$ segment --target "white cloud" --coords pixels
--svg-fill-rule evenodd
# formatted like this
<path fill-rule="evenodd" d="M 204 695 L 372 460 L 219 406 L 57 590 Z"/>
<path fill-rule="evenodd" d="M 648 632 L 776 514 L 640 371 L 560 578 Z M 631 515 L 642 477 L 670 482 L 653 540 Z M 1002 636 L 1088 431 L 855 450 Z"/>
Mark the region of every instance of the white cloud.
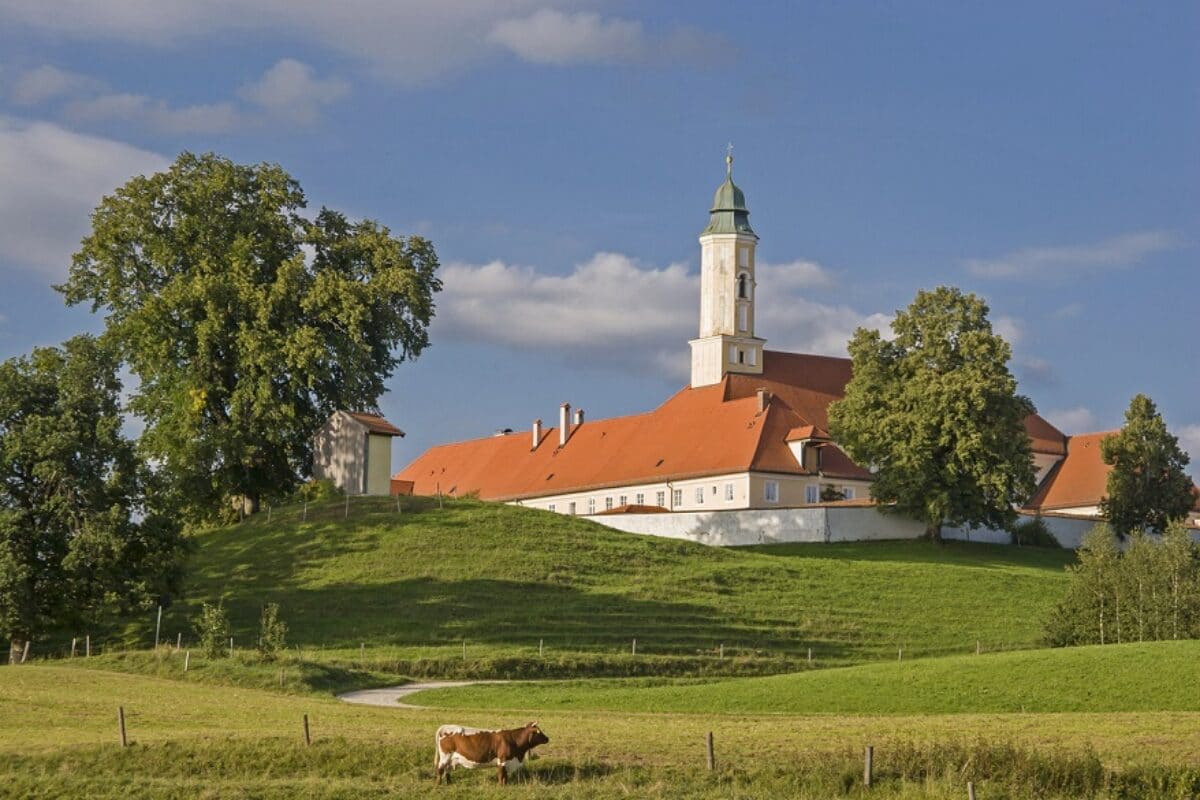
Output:
<path fill-rule="evenodd" d="M 1061 307 L 1052 312 L 1052 316 L 1057 319 L 1066 319 L 1078 317 L 1083 312 L 1084 308 L 1082 304 L 1077 302 L 1072 302 Z"/>
<path fill-rule="evenodd" d="M 100 90 L 103 86 L 102 82 L 88 76 L 60 69 L 51 65 L 45 65 L 22 73 L 15 78 L 10 93 L 13 100 L 17 105 L 28 106 L 36 105 L 55 98 L 80 92 Z"/>
<path fill-rule="evenodd" d="M 78 97 L 62 106 L 62 115 L 74 125 L 117 121 L 164 134 L 221 134 L 278 120 L 296 124 L 312 124 L 322 108 L 348 93 L 349 85 L 340 79 L 318 79 L 309 65 L 286 57 L 278 61 L 257 80 L 243 85 L 238 92 L 239 97 L 256 108 L 241 107 L 230 101 L 224 101 L 175 107 L 162 100 L 139 94 L 115 92 L 101 82 L 81 77 L 73 84 L 76 95 L 84 88 L 91 89 L 90 96 Z"/>
<path fill-rule="evenodd" d="M 1045 359 L 1034 357 L 1015 358 L 1015 370 L 1020 380 L 1036 385 L 1044 386 L 1055 383 L 1057 376 L 1051 364 Z"/>
<path fill-rule="evenodd" d="M 543 8 L 524 18 L 505 19 L 497 23 L 490 32 L 488 39 L 509 49 L 523 59 L 533 63 L 561 65 L 576 63 L 609 63 L 642 60 L 647 53 L 648 43 L 640 22 L 615 18 L 605 19 L 598 14 L 585 12 L 568 14 L 553 9 Z"/>
<path fill-rule="evenodd" d="M 689 363 L 687 341 L 696 335 L 699 299 L 699 278 L 681 262 L 663 267 L 648 266 L 619 253 L 599 252 L 564 276 L 497 261 L 481 265 L 451 263 L 441 270 L 444 284 L 435 321 L 435 334 L 462 341 L 496 344 L 566 357 L 585 356 L 594 361 L 632 364 L 649 371 L 664 372 L 675 378 L 686 378 Z M 827 273 L 815 263 L 798 261 L 772 268 L 779 274 L 792 274 L 792 285 L 775 286 L 758 296 L 756 330 L 776 349 L 845 356 L 846 342 L 857 326 L 885 327 L 890 319 L 884 315 L 863 315 L 848 307 L 819 304 L 794 293 Z"/>
<path fill-rule="evenodd" d="M 226 133 L 235 129 L 243 123 L 243 117 L 232 104 L 227 102 L 194 105 L 174 108 L 161 100 L 156 100 L 143 95 L 120 93 L 106 93 L 90 99 L 73 101 L 64 107 L 64 116 L 74 123 L 91 123 L 115 120 L 147 128 L 159 133 L 174 134 L 196 133 L 205 134 Z"/>
<path fill-rule="evenodd" d="M 1080 406 L 1070 408 L 1053 410 L 1041 413 L 1041 415 L 1066 434 L 1071 435 L 1095 431 L 1096 424 L 1095 414 L 1088 408 Z"/>
<path fill-rule="evenodd" d="M 89 228 L 89 214 L 103 197 L 133 176 L 165 168 L 168 160 L 157 154 L 105 138 L 79 134 L 47 122 L 29 123 L 0 117 L 0 262 L 16 267 L 38 269 L 60 280 L 65 276 L 71 254 Z"/>
<path fill-rule="evenodd" d="M 309 125 L 316 119 L 321 108 L 339 99 L 349 91 L 349 84 L 339 79 L 317 79 L 309 66 L 293 59 L 284 58 L 268 69 L 258 81 L 243 86 L 238 93 L 239 97 L 260 107 L 273 117 Z"/>
<path fill-rule="evenodd" d="M 796 260 L 789 262 L 778 264 L 759 261 L 756 265 L 756 278 L 759 283 L 772 287 L 772 291 L 788 291 L 812 288 L 817 289 L 832 288 L 835 284 L 834 276 L 827 270 L 815 262 L 803 260 Z"/>
<path fill-rule="evenodd" d="M 1177 242 L 1174 236 L 1165 231 L 1144 231 L 1122 235 L 1095 244 L 1029 248 L 1017 250 L 994 259 L 970 259 L 965 262 L 966 268 L 974 275 L 987 278 L 1011 278 L 1040 277 L 1057 272 L 1103 269 L 1119 269 L 1134 266 L 1150 255 L 1176 246 Z"/>
<path fill-rule="evenodd" d="M 1009 316 L 1001 315 L 993 318 L 992 323 L 993 331 L 998 334 L 1008 342 L 1010 346 L 1014 347 L 1022 340 L 1024 331 L 1022 321 Z"/>
<path fill-rule="evenodd" d="M 489 37 L 506 21 L 527 19 L 541 11 L 566 8 L 576 12 L 579 5 L 600 6 L 604 0 L 389 0 L 345 0 L 336 4 L 321 0 L 106 0 L 102 4 L 89 0 L 0 0 L 0 13 L 9 25 L 20 24 L 80 39 L 103 39 L 166 48 L 216 33 L 262 32 L 283 38 L 301 39 L 366 62 L 376 75 L 397 83 L 413 85 L 460 71 L 502 52 L 508 45 Z M 629 44 L 626 21 L 599 19 L 598 24 L 585 23 L 574 30 L 574 45 L 590 58 L 572 57 L 565 44 L 538 46 L 518 37 L 527 51 L 555 63 L 553 57 L 577 60 L 611 60 Z M 732 51 L 726 42 L 714 48 L 715 37 L 685 28 L 672 31 L 650 44 L 653 57 L 704 57 Z M 643 55 L 647 49 L 645 34 L 641 35 Z M 561 14 L 570 21 L 577 14 Z"/>

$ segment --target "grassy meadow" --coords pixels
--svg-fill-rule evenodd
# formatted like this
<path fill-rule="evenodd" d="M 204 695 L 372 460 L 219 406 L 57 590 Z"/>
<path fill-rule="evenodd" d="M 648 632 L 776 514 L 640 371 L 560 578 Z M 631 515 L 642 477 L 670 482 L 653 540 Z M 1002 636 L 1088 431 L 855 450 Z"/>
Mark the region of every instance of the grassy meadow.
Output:
<path fill-rule="evenodd" d="M 289 628 L 288 641 L 311 660 L 385 672 L 426 676 L 559 677 L 578 675 L 682 675 L 775 673 L 807 668 L 810 647 L 817 667 L 893 659 L 900 646 L 911 657 L 1012 649 L 1038 646 L 1044 614 L 1062 592 L 1070 552 L 958 543 L 888 542 L 725 549 L 615 532 L 584 519 L 477 501 L 405 498 L 401 512 L 386 498 L 352 498 L 348 517 L 341 502 L 273 510 L 241 524 L 197 533 L 185 599 L 164 614 L 163 641 L 194 638 L 190 623 L 201 601 L 222 600 L 231 614 L 237 647 L 253 648 L 262 603 L 276 601 Z M 103 639 L 106 648 L 146 647 L 153 639 L 154 619 L 149 616 Z M 39 645 L 60 652 L 69 645 L 69 633 Z M 637 638 L 637 658 L 629 651 Z"/>
<path fill-rule="evenodd" d="M 524 724 L 529 714 L 474 711 L 410 710 L 348 706 L 329 697 L 187 683 L 153 676 L 41 665 L 0 670 L 0 782 L 8 796 L 119 798 L 205 797 L 318 798 L 405 796 L 472 797 L 803 797 L 962 798 L 966 780 L 975 780 L 980 797 L 1178 797 L 1200 788 L 1200 714 L 1189 712 L 904 715 L 652 714 L 639 712 L 548 710 L 537 718 L 550 737 L 523 782 L 500 791 L 491 772 L 457 773 L 453 787 L 434 788 L 431 750 L 434 729 L 444 721 L 485 726 Z M 869 742 L 876 748 L 876 785 L 868 794 L 861 785 L 861 747 Z M 718 768 L 710 774 L 704 767 L 704 735 L 713 731 Z M 116 706 L 125 706 L 131 747 L 119 748 Z M 314 745 L 303 745 L 302 717 L 309 714 Z"/>
<path fill-rule="evenodd" d="M 774 676 L 697 682 L 650 680 L 592 680 L 476 686 L 422 691 L 405 702 L 437 707 L 518 710 L 600 710 L 703 714 L 906 714 L 1200 711 L 1200 640 L 1021 651 L 873 664 Z"/>

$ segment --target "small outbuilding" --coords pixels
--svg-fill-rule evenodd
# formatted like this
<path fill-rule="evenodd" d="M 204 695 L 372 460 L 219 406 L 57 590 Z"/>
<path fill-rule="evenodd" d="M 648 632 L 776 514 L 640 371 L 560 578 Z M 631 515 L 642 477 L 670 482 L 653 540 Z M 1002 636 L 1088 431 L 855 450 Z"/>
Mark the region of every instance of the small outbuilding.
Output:
<path fill-rule="evenodd" d="M 346 494 L 388 495 L 391 487 L 391 449 L 393 437 L 404 437 L 404 432 L 379 415 L 359 412 L 336 411 L 314 437 L 313 474 L 315 478 L 330 480 Z"/>

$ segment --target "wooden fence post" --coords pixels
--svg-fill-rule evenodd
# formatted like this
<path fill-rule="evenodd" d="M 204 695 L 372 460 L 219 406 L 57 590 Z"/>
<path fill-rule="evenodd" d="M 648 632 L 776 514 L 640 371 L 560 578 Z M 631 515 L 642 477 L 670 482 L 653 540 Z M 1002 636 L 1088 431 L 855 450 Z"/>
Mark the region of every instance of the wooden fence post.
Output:
<path fill-rule="evenodd" d="M 976 795 L 975 788 L 973 782 L 969 781 L 967 785 L 968 793 L 968 800 L 976 800 Z"/>
<path fill-rule="evenodd" d="M 304 737 L 306 746 L 311 746 L 311 740 L 308 714 L 304 714 L 303 719 Z"/>
<path fill-rule="evenodd" d="M 723 643 L 719 645 L 719 659 L 723 661 Z"/>
<path fill-rule="evenodd" d="M 365 661 L 365 643 L 360 642 L 360 662 Z"/>
<path fill-rule="evenodd" d="M 631 649 L 631 654 L 636 657 L 637 651 L 637 641 L 635 636 L 632 640 Z"/>
<path fill-rule="evenodd" d="M 902 662 L 903 653 L 903 649 L 901 646 L 898 650 L 898 662 Z"/>
<path fill-rule="evenodd" d="M 807 651 L 807 661 L 810 666 L 812 662 L 812 649 L 810 646 Z"/>
<path fill-rule="evenodd" d="M 22 664 L 26 663 L 28 657 L 30 652 L 31 641 L 27 639 L 24 644 L 24 646 L 20 662 Z"/>
<path fill-rule="evenodd" d="M 539 639 L 539 658 L 543 657 L 544 649 L 544 639 Z"/>
<path fill-rule="evenodd" d="M 864 786 L 868 788 L 872 787 L 873 769 L 873 746 L 868 745 L 865 750 L 864 777 Z"/>
<path fill-rule="evenodd" d="M 233 637 L 230 637 L 229 646 L 230 657 L 233 657 L 234 651 L 234 641 Z"/>
<path fill-rule="evenodd" d="M 711 731 L 707 733 L 706 742 L 707 769 L 711 771 L 715 769 L 714 745 L 713 733 Z"/>
<path fill-rule="evenodd" d="M 90 658 L 91 654 L 90 634 L 85 635 L 85 657 Z"/>
<path fill-rule="evenodd" d="M 71 645 L 71 658 L 74 658 L 76 655 L 77 641 L 77 637 L 73 637 Z"/>
<path fill-rule="evenodd" d="M 190 665 L 190 649 L 185 654 L 184 670 L 185 674 L 189 669 Z"/>
<path fill-rule="evenodd" d="M 303 505 L 302 516 L 302 522 L 306 521 L 307 513 L 307 507 L 308 503 L 306 500 Z"/>
<path fill-rule="evenodd" d="M 154 648 L 156 652 L 159 648 L 161 627 L 162 611 L 162 606 L 159 604 L 157 612 L 155 640 Z"/>
<path fill-rule="evenodd" d="M 344 496 L 344 518 L 348 518 L 349 498 L 349 493 L 347 492 Z"/>
<path fill-rule="evenodd" d="M 272 511 L 272 507 L 269 503 L 267 508 L 268 514 L 267 521 L 269 525 L 271 521 Z"/>
<path fill-rule="evenodd" d="M 181 650 L 182 637 L 182 633 L 178 631 L 177 636 L 176 651 Z"/>
<path fill-rule="evenodd" d="M 128 746 L 127 739 L 125 713 L 123 707 L 119 705 L 118 712 L 119 731 L 120 739 L 120 745 L 123 749 Z"/>
<path fill-rule="evenodd" d="M 978 639 L 977 642 L 976 651 L 976 655 L 979 655 L 981 652 L 981 643 Z"/>

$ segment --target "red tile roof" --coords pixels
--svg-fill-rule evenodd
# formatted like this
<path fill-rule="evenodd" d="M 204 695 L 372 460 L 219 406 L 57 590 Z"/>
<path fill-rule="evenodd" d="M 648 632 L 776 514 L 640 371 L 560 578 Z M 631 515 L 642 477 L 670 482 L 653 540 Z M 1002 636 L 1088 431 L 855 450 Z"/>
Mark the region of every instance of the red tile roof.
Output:
<path fill-rule="evenodd" d="M 1028 508 L 1048 511 L 1056 509 L 1098 505 L 1105 495 L 1109 466 L 1102 461 L 1100 446 L 1101 440 L 1119 431 L 1106 431 L 1071 436 L 1067 440 L 1067 456 L 1053 468 L 1028 504 Z"/>
<path fill-rule="evenodd" d="M 719 384 L 697 388 L 685 387 L 651 413 L 590 421 L 574 428 L 566 445 L 560 448 L 556 428 L 544 429 L 539 445 L 532 450 L 529 430 L 432 447 L 394 477 L 413 481 L 416 494 L 477 493 L 481 499 L 509 500 L 748 471 L 808 474 L 797 462 L 786 441 L 795 429 L 807 426 L 827 427 L 827 404 L 842 397 L 852 364 L 846 359 L 765 351 L 762 375 L 727 375 Z M 831 444 L 823 449 L 822 475 L 869 481 L 870 475 Z M 1062 452 L 1063 436 L 1039 417 L 1031 417 L 1027 424 L 1037 452 Z M 766 388 L 772 395 L 765 411 L 758 411 L 757 389 Z"/>
<path fill-rule="evenodd" d="M 372 433 L 394 436 L 404 437 L 405 435 L 403 431 L 393 425 L 381 416 L 359 412 L 345 412 L 351 417 L 365 426 Z"/>
<path fill-rule="evenodd" d="M 1111 467 L 1103 462 L 1101 451 L 1101 441 L 1107 437 L 1119 433 L 1119 429 L 1114 430 L 1068 436 L 1066 458 L 1059 462 L 1050 472 L 1026 507 L 1031 510 L 1048 511 L 1059 509 L 1092 506 L 1097 506 L 1106 495 L 1108 475 Z M 1193 489 L 1197 496 L 1196 510 L 1200 510 L 1200 489 Z"/>

